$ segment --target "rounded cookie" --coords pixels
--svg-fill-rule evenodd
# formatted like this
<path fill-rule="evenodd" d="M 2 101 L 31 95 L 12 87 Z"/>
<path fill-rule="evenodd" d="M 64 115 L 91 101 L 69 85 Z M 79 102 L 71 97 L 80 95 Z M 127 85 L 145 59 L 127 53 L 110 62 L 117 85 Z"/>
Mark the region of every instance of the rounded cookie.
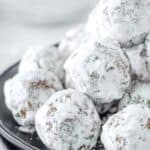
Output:
<path fill-rule="evenodd" d="M 99 37 L 106 38 L 114 39 L 120 42 L 123 47 L 130 47 L 132 46 L 143 42 L 146 36 L 150 30 L 150 25 L 149 27 L 150 21 L 150 11 L 149 13 L 150 7 L 149 0 L 114 0 L 116 1 L 108 0 L 100 0 L 95 9 L 91 14 L 87 25 L 87 30 L 91 33 Z"/>
<path fill-rule="evenodd" d="M 44 47 L 37 47 L 29 49 L 24 55 L 19 66 L 19 70 L 20 72 L 25 71 L 41 69 L 48 71 L 50 71 L 57 75 L 60 80 L 60 81 L 64 82 L 65 74 L 64 68 L 63 65 L 65 60 L 63 56 L 61 55 L 56 47 L 52 46 L 46 46 Z"/>
<path fill-rule="evenodd" d="M 150 144 L 150 110 L 147 106 L 140 104 L 133 104 L 135 105 L 131 105 L 124 109 L 120 112 L 110 117 L 106 123 L 104 125 L 102 131 L 101 139 L 104 146 L 106 150 L 149 150 Z"/>
<path fill-rule="evenodd" d="M 99 135 L 101 122 L 97 112 L 92 102 L 88 97 L 83 94 L 79 92 L 74 90 L 69 89 L 62 91 L 58 92 L 51 96 L 51 98 L 40 108 L 36 114 L 35 121 L 36 119 L 36 129 L 38 134 L 40 138 L 47 147 L 52 149 L 55 150 L 80 150 L 78 149 L 86 150 L 90 150 L 96 143 Z"/>
<path fill-rule="evenodd" d="M 59 80 L 53 73 L 41 70 L 38 70 L 34 71 L 22 72 L 14 76 L 13 78 L 6 81 L 4 88 L 5 97 L 5 101 L 7 106 L 12 113 L 14 118 L 17 122 L 20 125 L 24 127 L 29 127 L 34 126 L 34 117 L 36 112 L 41 105 L 55 92 L 59 90 L 62 90 L 62 86 Z M 23 130 L 28 132 L 29 130 L 24 128 Z"/>
<path fill-rule="evenodd" d="M 108 43 L 104 41 L 104 45 L 103 42 L 96 42 L 93 44 L 87 44 L 83 46 L 72 54 L 68 59 L 65 64 L 65 68 L 66 70 L 70 75 L 77 89 L 93 98 L 95 104 L 99 106 L 102 103 L 109 103 L 115 100 L 121 99 L 123 96 L 126 90 L 129 88 L 130 84 L 130 72 L 131 70 L 129 61 L 127 57 L 120 47 L 112 43 Z"/>

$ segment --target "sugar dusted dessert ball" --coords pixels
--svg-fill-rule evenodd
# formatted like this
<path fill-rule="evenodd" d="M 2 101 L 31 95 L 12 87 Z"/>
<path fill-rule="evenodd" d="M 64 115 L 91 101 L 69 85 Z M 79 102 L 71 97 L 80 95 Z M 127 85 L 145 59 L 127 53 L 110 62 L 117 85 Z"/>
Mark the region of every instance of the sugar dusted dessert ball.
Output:
<path fill-rule="evenodd" d="M 128 88 L 130 84 L 130 66 L 128 58 L 126 56 L 119 46 L 115 45 L 117 44 L 110 43 L 103 41 L 103 45 L 102 42 L 96 42 L 93 44 L 87 44 L 83 46 L 72 54 L 67 61 L 65 65 L 66 72 L 67 71 L 70 75 L 70 76 L 75 84 L 76 88 L 82 92 L 87 94 L 91 97 L 92 97 L 96 106 L 100 106 L 102 102 L 103 103 L 109 103 L 115 100 L 121 99 Z"/>
<path fill-rule="evenodd" d="M 74 90 L 69 89 L 62 91 L 58 92 L 51 96 L 49 100 L 37 111 L 35 119 L 36 127 L 37 132 L 40 138 L 47 147 L 56 150 L 91 150 L 92 147 L 96 145 L 97 139 L 99 135 L 101 122 L 98 114 L 90 98 L 79 92 Z"/>
<path fill-rule="evenodd" d="M 53 73 L 41 70 L 36 70 L 38 71 L 34 71 L 22 72 L 13 77 L 13 78 L 6 81 L 4 88 L 5 97 L 5 101 L 7 106 L 10 110 L 12 113 L 14 118 L 17 122 L 20 125 L 24 127 L 24 131 L 33 126 L 34 126 L 34 117 L 36 112 L 41 105 L 55 92 L 59 90 L 62 90 L 62 86 L 60 82 L 56 76 Z"/>
<path fill-rule="evenodd" d="M 136 44 L 143 42 L 145 37 L 150 30 L 150 25 L 149 27 L 150 21 L 150 11 L 149 13 L 150 7 L 150 1 L 148 0 L 100 0 L 97 6 L 90 16 L 88 21 L 87 30 L 95 35 L 99 37 L 105 38 L 109 38 L 114 39 L 118 41 L 125 47 L 129 47 Z"/>
<path fill-rule="evenodd" d="M 72 53 L 73 52 L 80 47 L 80 45 L 84 44 L 90 41 L 90 42 L 94 39 L 90 37 L 92 36 L 88 34 L 90 33 L 87 33 L 85 28 L 85 24 L 81 24 L 79 25 L 78 25 L 75 27 L 69 30 L 66 34 L 64 39 L 60 42 L 59 49 L 60 52 L 65 55 L 66 58 L 68 58 Z"/>
<path fill-rule="evenodd" d="M 132 88 L 124 97 L 120 102 L 119 104 L 119 108 L 120 110 L 124 108 L 125 107 L 126 107 L 131 104 L 136 104 L 141 103 L 147 105 L 150 109 L 150 83 L 146 83 L 136 82 L 133 86 Z"/>
<path fill-rule="evenodd" d="M 129 59 L 131 64 L 132 70 L 133 79 L 137 79 L 143 81 L 150 81 L 150 55 L 148 54 L 150 50 L 146 49 L 147 48 L 143 45 L 145 44 L 140 44 L 140 45 L 132 47 L 133 48 L 128 48 L 124 49 L 124 50 L 128 56 Z"/>
<path fill-rule="evenodd" d="M 50 71 L 57 75 L 62 82 L 64 82 L 65 74 L 63 66 L 64 62 L 65 61 L 63 56 L 61 55 L 56 47 L 50 46 L 46 46 L 44 47 L 38 47 L 32 48 L 27 51 L 23 57 L 19 67 L 19 71 L 21 72 L 24 71 L 42 69 L 48 71 Z"/>
<path fill-rule="evenodd" d="M 131 105 L 124 109 L 120 112 L 110 117 L 106 123 L 104 124 L 101 137 L 102 143 L 103 143 L 106 150 L 149 150 L 150 144 L 150 110 L 147 106 L 140 104 L 133 104 L 135 105 Z"/>

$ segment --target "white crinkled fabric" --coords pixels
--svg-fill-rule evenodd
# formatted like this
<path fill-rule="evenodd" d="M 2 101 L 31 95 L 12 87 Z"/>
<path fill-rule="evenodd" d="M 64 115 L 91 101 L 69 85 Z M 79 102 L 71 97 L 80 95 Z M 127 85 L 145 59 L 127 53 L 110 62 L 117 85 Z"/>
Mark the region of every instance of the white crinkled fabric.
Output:
<path fill-rule="evenodd" d="M 29 128 L 25 128 L 21 130 L 24 132 L 30 132 L 30 126 L 32 128 L 33 125 L 34 127 L 34 117 L 36 112 L 41 105 L 43 105 L 53 93 L 59 90 L 62 90 L 62 86 L 59 80 L 53 73 L 41 70 L 36 70 L 38 71 L 34 71 L 22 72 L 14 76 L 13 78 L 6 81 L 4 88 L 5 97 L 5 101 L 7 106 L 12 113 L 14 118 L 17 122 L 20 125 L 24 127 L 29 127 Z"/>
<path fill-rule="evenodd" d="M 85 45 L 73 53 L 69 58 L 65 64 L 65 68 L 66 70 L 70 75 L 70 76 L 75 84 L 76 88 L 84 93 L 85 93 L 92 97 L 96 105 L 100 105 L 102 103 L 109 103 L 115 100 L 121 99 L 123 96 L 126 90 L 129 88 L 130 84 L 130 72 L 131 70 L 128 58 L 126 56 L 119 46 L 114 42 L 115 43 L 114 45 L 112 41 L 109 44 L 107 40 L 107 44 L 104 42 L 97 42 L 93 44 L 89 44 Z"/>
<path fill-rule="evenodd" d="M 64 82 L 65 74 L 64 68 L 63 65 L 65 60 L 63 56 L 61 55 L 56 47 L 50 46 L 47 46 L 43 47 L 37 47 L 29 49 L 24 55 L 22 59 L 19 67 L 19 71 L 21 72 L 23 71 L 43 69 L 43 70 L 50 71 L 57 75 L 60 80 L 60 81 Z"/>
<path fill-rule="evenodd" d="M 103 143 L 106 150 L 149 150 L 150 144 L 150 110 L 147 106 L 140 104 L 133 104 L 135 105 L 131 105 L 114 115 L 110 117 L 103 127 L 102 132 L 101 138 Z"/>
<path fill-rule="evenodd" d="M 149 27 L 150 21 L 150 1 L 148 0 L 114 0 L 116 1 L 110 0 L 100 0 L 99 3 L 94 10 L 90 15 L 89 20 L 87 26 L 87 30 L 98 37 L 114 39 L 120 42 L 122 46 L 126 47 L 130 47 L 133 45 L 141 43 L 143 41 L 147 34 L 150 30 L 150 25 Z"/>
<path fill-rule="evenodd" d="M 38 134 L 40 138 L 47 147 L 54 150 L 75 150 L 79 149 L 86 150 L 91 150 L 92 147 L 96 145 L 97 139 L 99 135 L 101 122 L 98 114 L 90 98 L 84 95 L 84 94 L 74 90 L 69 89 L 62 91 L 58 92 L 51 96 L 51 98 L 40 108 L 36 114 L 35 120 L 36 124 L 36 129 Z"/>

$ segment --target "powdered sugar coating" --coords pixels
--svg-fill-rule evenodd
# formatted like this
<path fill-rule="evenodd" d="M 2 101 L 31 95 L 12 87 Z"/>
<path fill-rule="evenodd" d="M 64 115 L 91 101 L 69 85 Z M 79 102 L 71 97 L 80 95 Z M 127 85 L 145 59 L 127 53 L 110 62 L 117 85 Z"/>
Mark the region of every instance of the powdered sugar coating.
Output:
<path fill-rule="evenodd" d="M 150 35 L 149 33 L 145 40 L 145 46 L 149 55 L 150 55 Z"/>
<path fill-rule="evenodd" d="M 131 64 L 132 70 L 133 79 L 137 79 L 143 81 L 150 81 L 150 57 L 148 53 L 148 51 L 145 46 L 144 44 L 140 44 L 140 45 L 129 48 L 124 49 L 126 53 L 127 54 Z"/>
<path fill-rule="evenodd" d="M 50 71 L 57 75 L 60 80 L 60 81 L 64 82 L 65 74 L 63 66 L 65 60 L 63 56 L 61 55 L 56 47 L 50 46 L 44 46 L 46 47 L 40 46 L 42 47 L 37 47 L 29 49 L 24 55 L 20 64 L 19 69 L 20 72 L 25 71 L 30 71 L 34 70 L 41 69 L 48 71 Z"/>
<path fill-rule="evenodd" d="M 90 150 L 96 143 L 99 135 L 101 122 L 97 112 L 92 102 L 88 97 L 83 94 L 79 92 L 74 90 L 70 89 L 58 92 L 51 96 L 51 97 L 38 111 L 35 118 L 36 122 L 36 129 L 38 134 L 40 138 L 47 147 L 54 150 Z"/>
<path fill-rule="evenodd" d="M 59 80 L 53 73 L 41 70 L 38 70 L 34 71 L 22 72 L 14 76 L 13 78 L 6 81 L 4 88 L 5 97 L 5 101 L 7 106 L 12 113 L 14 118 L 20 126 L 28 126 L 29 128 L 34 125 L 34 117 L 36 112 L 41 105 L 55 92 L 59 90 L 62 90 L 62 86 Z"/>
<path fill-rule="evenodd" d="M 65 88 L 68 89 L 69 88 L 76 89 L 75 85 L 72 80 L 69 74 L 67 72 L 65 75 Z"/>
<path fill-rule="evenodd" d="M 124 97 L 120 102 L 119 104 L 119 108 L 120 110 L 126 107 L 131 104 L 136 104 L 141 103 L 147 105 L 150 109 L 150 83 L 148 83 L 136 82 L 132 88 Z"/>
<path fill-rule="evenodd" d="M 144 105 L 138 104 L 134 104 L 136 105 L 131 105 L 124 109 L 120 112 L 110 117 L 103 127 L 101 139 L 102 139 L 102 143 L 103 143 L 106 150 L 149 150 L 150 144 L 150 109 Z"/>
<path fill-rule="evenodd" d="M 130 84 L 130 65 L 128 59 L 122 50 L 117 45 L 113 45 L 112 43 L 105 45 L 99 42 L 97 42 L 94 44 L 85 45 L 78 50 L 73 53 L 66 62 L 65 67 L 66 70 L 70 75 L 75 84 L 77 89 L 87 94 L 93 98 L 94 102 L 96 105 L 100 105 L 102 103 L 109 103 L 115 100 L 122 98 L 125 92 L 128 88 Z"/>
<path fill-rule="evenodd" d="M 150 7 L 150 1 L 148 0 L 114 0 L 116 1 L 108 0 L 100 0 L 97 6 L 90 16 L 89 19 L 87 26 L 87 30 L 95 35 L 99 37 L 105 38 L 109 38 L 114 39 L 120 42 L 122 46 L 126 47 L 130 47 L 136 44 L 143 43 L 144 39 L 150 30 L 150 25 L 149 27 L 150 21 L 150 11 L 149 13 Z"/>
<path fill-rule="evenodd" d="M 64 39 L 60 42 L 59 46 L 58 50 L 59 48 L 60 54 L 61 52 L 63 56 L 64 54 L 67 59 L 75 50 L 77 50 L 80 46 L 81 45 L 93 40 L 88 32 L 86 32 L 85 25 L 86 24 L 82 24 L 78 25 L 69 30 L 66 34 Z"/>
<path fill-rule="evenodd" d="M 112 107 L 114 104 L 114 102 L 110 102 L 112 103 L 106 103 L 102 104 L 98 103 L 96 104 L 95 102 L 95 106 L 97 110 L 100 114 L 103 114 L 107 112 L 112 109 Z M 76 89 L 75 85 L 70 77 L 68 73 L 66 73 L 65 87 L 66 89 L 69 88 Z"/>

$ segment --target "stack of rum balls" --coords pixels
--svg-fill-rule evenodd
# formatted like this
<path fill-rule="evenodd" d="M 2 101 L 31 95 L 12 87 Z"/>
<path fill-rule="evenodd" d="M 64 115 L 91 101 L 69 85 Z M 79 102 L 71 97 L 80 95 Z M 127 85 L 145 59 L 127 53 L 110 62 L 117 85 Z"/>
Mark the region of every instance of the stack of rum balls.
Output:
<path fill-rule="evenodd" d="M 24 55 L 19 66 L 19 71 L 13 78 L 6 81 L 4 88 L 6 105 L 12 113 L 15 120 L 20 125 L 19 129 L 23 132 L 32 132 L 36 130 L 42 142 L 51 150 L 91 150 L 96 144 L 99 136 L 100 141 L 103 145 L 105 150 L 150 150 L 150 33 L 150 0 L 100 0 L 96 7 L 90 15 L 87 23 L 79 25 L 68 32 L 65 37 L 60 43 L 58 47 L 53 46 L 39 47 L 31 49 Z"/>

